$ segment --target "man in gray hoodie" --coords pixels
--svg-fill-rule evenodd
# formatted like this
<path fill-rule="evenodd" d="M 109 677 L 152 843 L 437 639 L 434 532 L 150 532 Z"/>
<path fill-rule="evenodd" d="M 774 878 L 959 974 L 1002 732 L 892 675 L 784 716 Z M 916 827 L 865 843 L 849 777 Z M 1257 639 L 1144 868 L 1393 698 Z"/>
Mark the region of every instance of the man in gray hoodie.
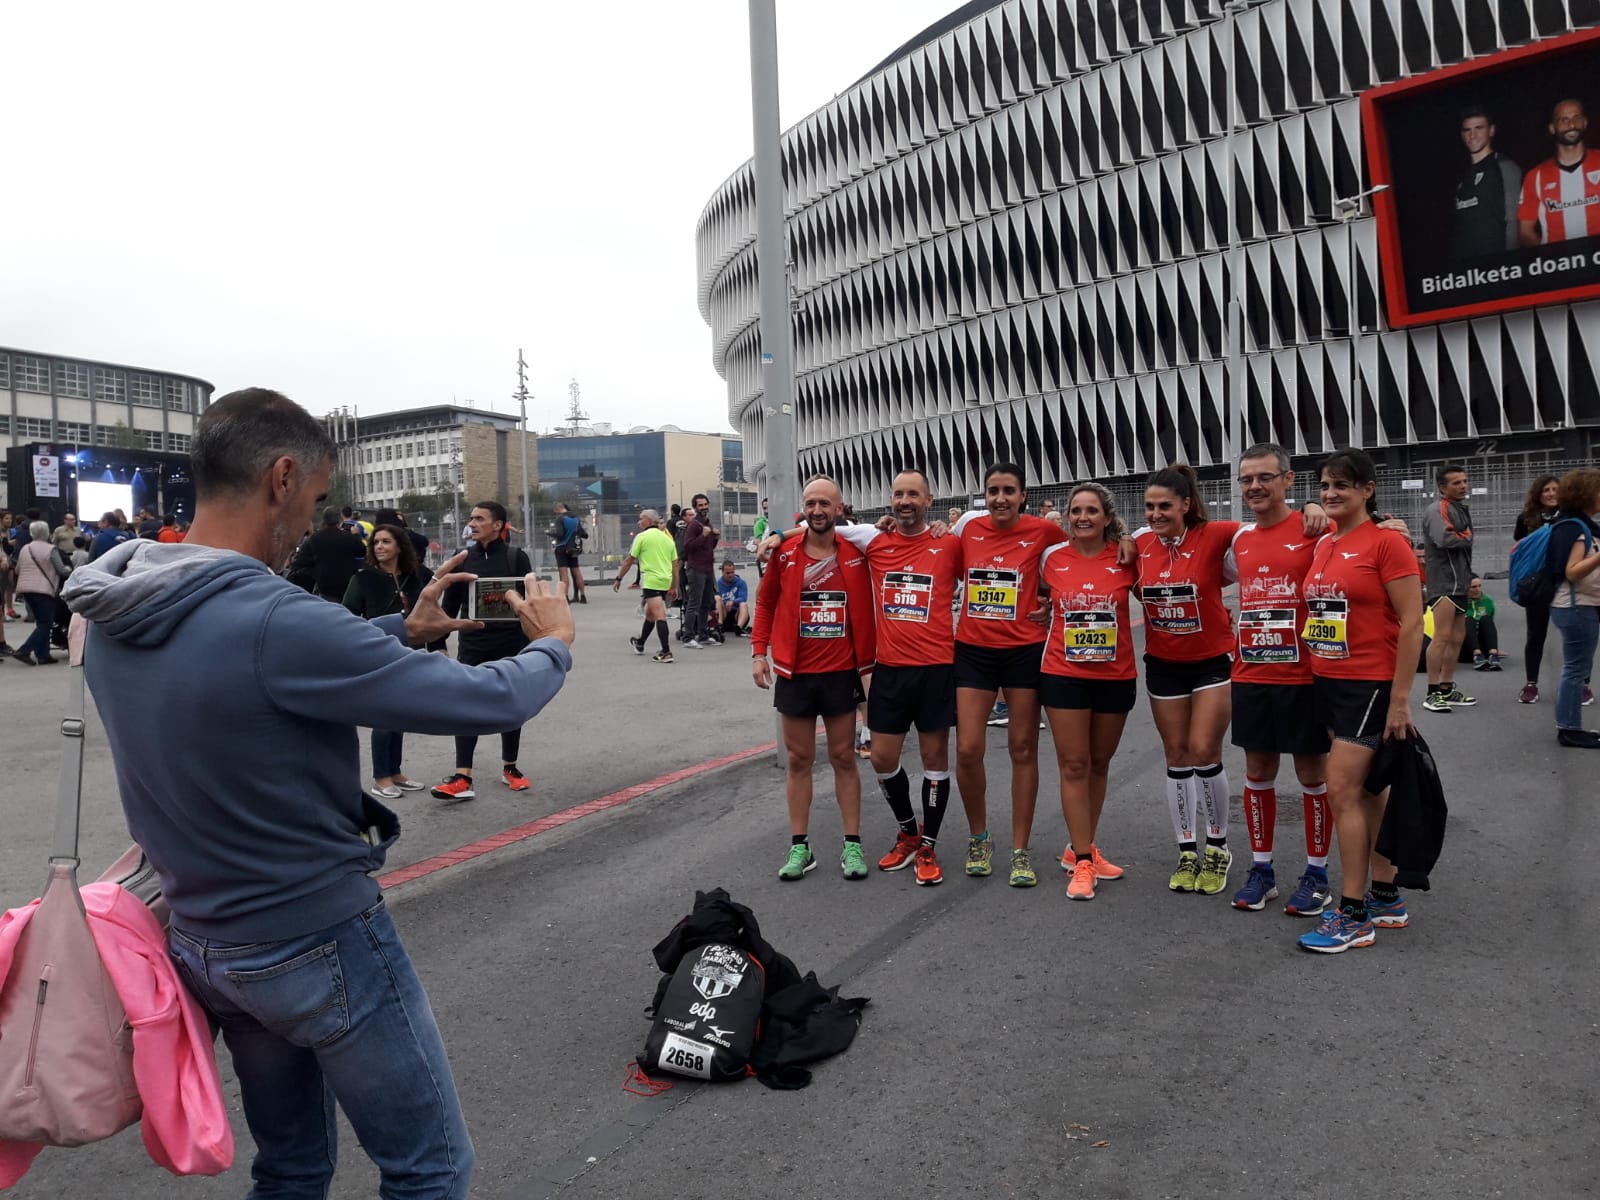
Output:
<path fill-rule="evenodd" d="M 381 1172 L 384 1195 L 463 1198 L 470 1184 L 474 1156 L 433 1012 L 372 878 L 400 831 L 396 816 L 363 792 L 356 725 L 448 735 L 528 721 L 557 693 L 571 665 L 572 617 L 565 601 L 528 576 L 525 596 L 511 600 L 530 642 L 521 653 L 477 668 L 407 648 L 477 625 L 445 617 L 438 596 L 456 576 L 443 569 L 407 615 L 364 621 L 276 576 L 327 490 L 334 448 L 319 422 L 279 393 L 251 388 L 221 398 L 200 418 L 190 453 L 198 507 L 185 543 L 127 542 L 74 572 L 63 597 L 90 625 L 84 666 L 110 743 L 128 827 L 158 871 L 171 912 L 170 947 L 184 981 L 221 1029 L 239 1078 L 246 1119 L 256 1143 L 253 1196 L 324 1197 L 336 1163 L 336 1101 Z M 148 734 L 150 697 L 173 727 L 211 730 L 180 752 Z"/>
<path fill-rule="evenodd" d="M 1472 561 L 1473 530 L 1466 500 L 1470 492 L 1467 472 L 1459 465 L 1445 465 L 1435 475 L 1440 494 L 1435 504 L 1424 512 L 1423 527 L 1426 598 L 1434 619 L 1434 632 L 1426 654 L 1429 682 L 1423 708 L 1440 714 L 1476 704 L 1476 699 L 1463 694 L 1454 684 L 1455 665 L 1465 636 L 1468 593 L 1473 578 Z"/>

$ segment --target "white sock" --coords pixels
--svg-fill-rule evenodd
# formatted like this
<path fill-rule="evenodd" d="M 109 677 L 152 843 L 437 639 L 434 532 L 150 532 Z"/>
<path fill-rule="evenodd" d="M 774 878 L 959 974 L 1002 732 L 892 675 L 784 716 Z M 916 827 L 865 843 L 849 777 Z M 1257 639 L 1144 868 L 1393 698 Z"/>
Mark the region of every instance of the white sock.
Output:
<path fill-rule="evenodd" d="M 1193 780 L 1193 769 L 1186 767 L 1167 767 L 1167 797 L 1175 838 L 1180 844 L 1197 842 L 1194 799 L 1189 790 Z"/>
<path fill-rule="evenodd" d="M 1208 840 L 1226 841 L 1229 811 L 1229 785 L 1225 769 L 1220 763 L 1194 767 L 1195 788 L 1206 816 Z"/>

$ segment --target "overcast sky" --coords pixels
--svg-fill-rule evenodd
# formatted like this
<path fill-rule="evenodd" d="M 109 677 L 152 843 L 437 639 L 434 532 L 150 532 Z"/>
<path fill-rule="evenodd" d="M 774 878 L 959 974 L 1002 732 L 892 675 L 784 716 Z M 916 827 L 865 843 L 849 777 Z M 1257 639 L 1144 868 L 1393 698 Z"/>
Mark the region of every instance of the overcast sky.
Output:
<path fill-rule="evenodd" d="M 537 432 L 563 420 L 573 377 L 592 420 L 726 430 L 726 394 L 696 302 L 693 225 L 713 190 L 752 153 L 746 4 L 738 0 L 427 4 L 293 3 L 254 5 L 115 2 L 9 4 L 0 92 L 7 122 L 4 250 L 0 252 L 0 345 L 194 374 L 226 391 L 253 384 L 281 389 L 316 413 L 347 404 L 366 414 L 455 400 L 514 412 L 516 350 L 529 359 L 530 425 Z M 811 112 L 960 0 L 778 0 L 781 106 L 786 128 Z"/>

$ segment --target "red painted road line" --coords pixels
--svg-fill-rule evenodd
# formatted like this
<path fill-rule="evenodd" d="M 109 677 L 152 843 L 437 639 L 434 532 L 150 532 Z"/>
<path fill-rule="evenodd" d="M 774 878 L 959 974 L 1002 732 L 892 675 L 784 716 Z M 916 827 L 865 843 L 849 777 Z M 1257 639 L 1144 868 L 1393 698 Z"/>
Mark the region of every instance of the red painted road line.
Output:
<path fill-rule="evenodd" d="M 598 798 L 576 805 L 379 876 L 379 885 L 386 890 L 395 888 L 485 855 L 509 845 L 524 841 L 588 816 L 632 802 L 654 792 L 702 774 L 776 750 L 776 742 L 769 742 L 677 770 Z"/>

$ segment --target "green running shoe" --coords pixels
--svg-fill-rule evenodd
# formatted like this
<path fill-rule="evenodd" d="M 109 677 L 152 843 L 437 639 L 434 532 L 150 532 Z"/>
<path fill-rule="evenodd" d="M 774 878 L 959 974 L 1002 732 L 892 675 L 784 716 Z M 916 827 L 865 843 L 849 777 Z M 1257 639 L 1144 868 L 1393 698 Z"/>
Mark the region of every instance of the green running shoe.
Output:
<path fill-rule="evenodd" d="M 1201 894 L 1214 895 L 1220 892 L 1225 888 L 1231 861 L 1231 851 L 1224 847 L 1209 846 L 1205 848 L 1202 865 L 1196 881 L 1195 890 Z"/>
<path fill-rule="evenodd" d="M 868 875 L 868 868 L 859 842 L 844 841 L 840 858 L 840 866 L 846 880 L 855 881 L 866 879 Z"/>
<path fill-rule="evenodd" d="M 992 873 L 992 853 L 993 843 L 989 833 L 978 836 L 969 836 L 965 869 L 967 876 L 986 877 Z"/>
<path fill-rule="evenodd" d="M 1019 888 L 1032 887 L 1037 884 L 1037 877 L 1031 863 L 1031 857 L 1028 848 L 1016 848 L 1011 851 L 1009 882 L 1010 886 Z"/>
<path fill-rule="evenodd" d="M 1169 889 L 1175 892 L 1195 892 L 1201 867 L 1199 855 L 1193 851 L 1182 851 L 1177 868 L 1169 880 Z"/>
<path fill-rule="evenodd" d="M 777 876 L 783 881 L 796 881 L 817 867 L 817 862 L 808 845 L 803 843 L 791 845 L 787 859 Z"/>

